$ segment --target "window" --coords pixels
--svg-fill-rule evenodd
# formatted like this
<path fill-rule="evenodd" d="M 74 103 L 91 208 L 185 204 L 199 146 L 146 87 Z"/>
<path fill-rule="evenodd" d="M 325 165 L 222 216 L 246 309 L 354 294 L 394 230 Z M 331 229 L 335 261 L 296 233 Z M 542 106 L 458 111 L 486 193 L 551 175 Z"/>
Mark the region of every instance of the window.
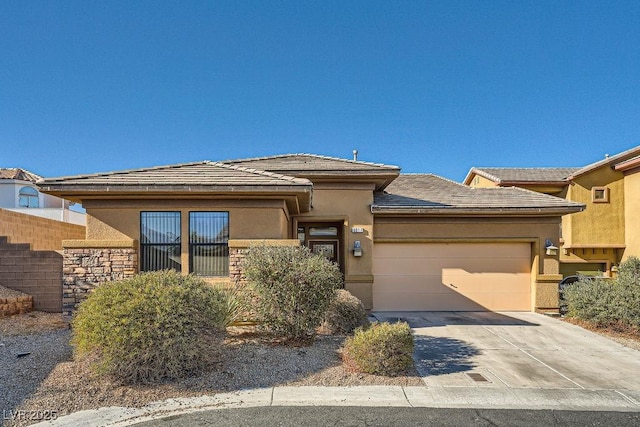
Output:
<path fill-rule="evenodd" d="M 141 228 L 140 232 L 141 252 L 141 271 L 151 271 L 167 269 L 174 269 L 181 272 L 181 231 L 180 212 L 141 212 Z"/>
<path fill-rule="evenodd" d="M 593 187 L 592 190 L 592 202 L 597 203 L 608 203 L 609 201 L 609 188 L 605 187 Z"/>
<path fill-rule="evenodd" d="M 39 193 L 35 188 L 31 187 L 22 187 L 19 192 L 19 207 L 30 208 L 39 208 Z"/>
<path fill-rule="evenodd" d="M 228 247 L 229 233 L 229 216 L 228 212 L 189 212 L 189 238 L 190 272 L 197 275 L 204 276 L 227 276 L 229 273 L 229 251 Z"/>

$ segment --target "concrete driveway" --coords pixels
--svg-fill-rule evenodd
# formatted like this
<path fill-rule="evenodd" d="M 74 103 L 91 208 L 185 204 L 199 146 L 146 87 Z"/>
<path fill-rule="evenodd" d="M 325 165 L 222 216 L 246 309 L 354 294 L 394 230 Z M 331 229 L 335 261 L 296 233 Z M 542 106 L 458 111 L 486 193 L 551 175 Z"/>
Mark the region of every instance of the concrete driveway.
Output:
<path fill-rule="evenodd" d="M 415 355 L 417 367 L 428 387 L 464 387 L 558 389 L 616 390 L 635 403 L 640 402 L 640 352 L 621 345 L 606 338 L 560 320 L 535 313 L 519 312 L 379 312 L 374 316 L 380 320 L 392 321 L 401 320 L 407 321 L 414 331 L 416 348 Z"/>

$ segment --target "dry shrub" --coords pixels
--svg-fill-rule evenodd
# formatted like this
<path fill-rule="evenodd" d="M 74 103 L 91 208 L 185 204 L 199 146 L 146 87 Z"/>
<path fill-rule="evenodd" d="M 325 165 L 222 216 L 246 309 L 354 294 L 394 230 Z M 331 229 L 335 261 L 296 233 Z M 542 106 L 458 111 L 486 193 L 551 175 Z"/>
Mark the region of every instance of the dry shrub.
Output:
<path fill-rule="evenodd" d="M 99 287 L 81 304 L 72 322 L 73 332 L 72 342 L 77 355 L 98 355 L 97 362 L 93 365 L 99 373 L 108 374 L 123 383 L 148 383 L 177 378 L 193 373 L 208 366 L 222 341 L 226 310 L 222 303 L 224 299 L 217 290 L 207 285 L 204 281 L 193 276 L 184 276 L 174 271 L 160 271 L 139 274 L 130 279 L 105 284 Z"/>
<path fill-rule="evenodd" d="M 348 291 L 343 289 L 338 289 L 336 295 L 328 309 L 322 326 L 324 330 L 331 334 L 351 334 L 356 328 L 369 326 L 369 323 L 366 311 L 362 302 Z"/>
<path fill-rule="evenodd" d="M 394 376 L 406 373 L 413 365 L 413 356 L 414 342 L 409 325 L 405 321 L 396 323 L 375 323 L 368 329 L 360 328 L 356 329 L 354 335 L 346 339 L 343 351 L 343 360 L 347 370 L 378 375 Z"/>

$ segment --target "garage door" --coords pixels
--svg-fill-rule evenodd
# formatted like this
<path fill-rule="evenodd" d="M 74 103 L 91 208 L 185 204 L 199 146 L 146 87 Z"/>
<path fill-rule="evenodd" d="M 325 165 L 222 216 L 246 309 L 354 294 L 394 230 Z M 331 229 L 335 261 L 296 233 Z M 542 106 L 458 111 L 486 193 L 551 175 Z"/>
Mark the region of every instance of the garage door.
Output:
<path fill-rule="evenodd" d="M 530 243 L 375 243 L 373 253 L 373 309 L 381 311 L 476 311 L 480 310 L 503 311 L 531 311 L 531 285 L 530 280 L 531 266 Z"/>

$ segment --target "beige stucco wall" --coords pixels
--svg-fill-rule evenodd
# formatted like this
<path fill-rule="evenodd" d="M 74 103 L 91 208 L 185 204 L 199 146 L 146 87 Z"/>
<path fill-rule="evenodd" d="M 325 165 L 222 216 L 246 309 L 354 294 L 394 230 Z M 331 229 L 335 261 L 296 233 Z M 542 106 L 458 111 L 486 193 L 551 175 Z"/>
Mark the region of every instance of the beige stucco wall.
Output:
<path fill-rule="evenodd" d="M 343 224 L 343 244 L 341 250 L 344 255 L 345 288 L 362 300 L 366 307 L 371 307 L 372 302 L 371 285 L 373 281 L 372 270 L 373 226 L 373 216 L 370 210 L 370 206 L 373 201 L 373 192 L 374 188 L 372 184 L 334 183 L 314 183 L 313 206 L 311 212 L 294 217 L 293 229 L 300 222 L 338 222 Z M 360 241 L 363 255 L 359 257 L 353 256 L 352 249 L 356 240 Z M 359 227 L 363 229 L 362 233 L 352 233 L 352 227 Z"/>
<path fill-rule="evenodd" d="M 625 221 L 624 217 L 625 201 L 623 174 L 605 166 L 574 179 L 568 189 L 567 199 L 587 205 L 585 211 L 568 215 L 563 223 L 563 236 L 566 246 L 583 245 L 623 245 L 625 241 Z M 609 190 L 609 203 L 592 203 L 592 190 L 593 186 L 598 187 L 606 186 Z"/>
<path fill-rule="evenodd" d="M 626 174 L 624 178 L 625 205 L 625 241 L 626 247 L 623 256 L 625 258 L 632 256 L 640 257 L 640 170 L 636 169 L 635 171 Z"/>
<path fill-rule="evenodd" d="M 290 220 L 285 202 L 276 200 L 116 200 L 84 200 L 83 205 L 87 211 L 87 240 L 130 240 L 140 241 L 140 211 L 181 211 L 182 236 L 188 236 L 188 219 L 190 211 L 229 211 L 229 229 L 230 239 L 285 239 L 290 238 Z M 188 239 L 182 238 L 182 266 L 183 272 L 188 272 Z"/>

